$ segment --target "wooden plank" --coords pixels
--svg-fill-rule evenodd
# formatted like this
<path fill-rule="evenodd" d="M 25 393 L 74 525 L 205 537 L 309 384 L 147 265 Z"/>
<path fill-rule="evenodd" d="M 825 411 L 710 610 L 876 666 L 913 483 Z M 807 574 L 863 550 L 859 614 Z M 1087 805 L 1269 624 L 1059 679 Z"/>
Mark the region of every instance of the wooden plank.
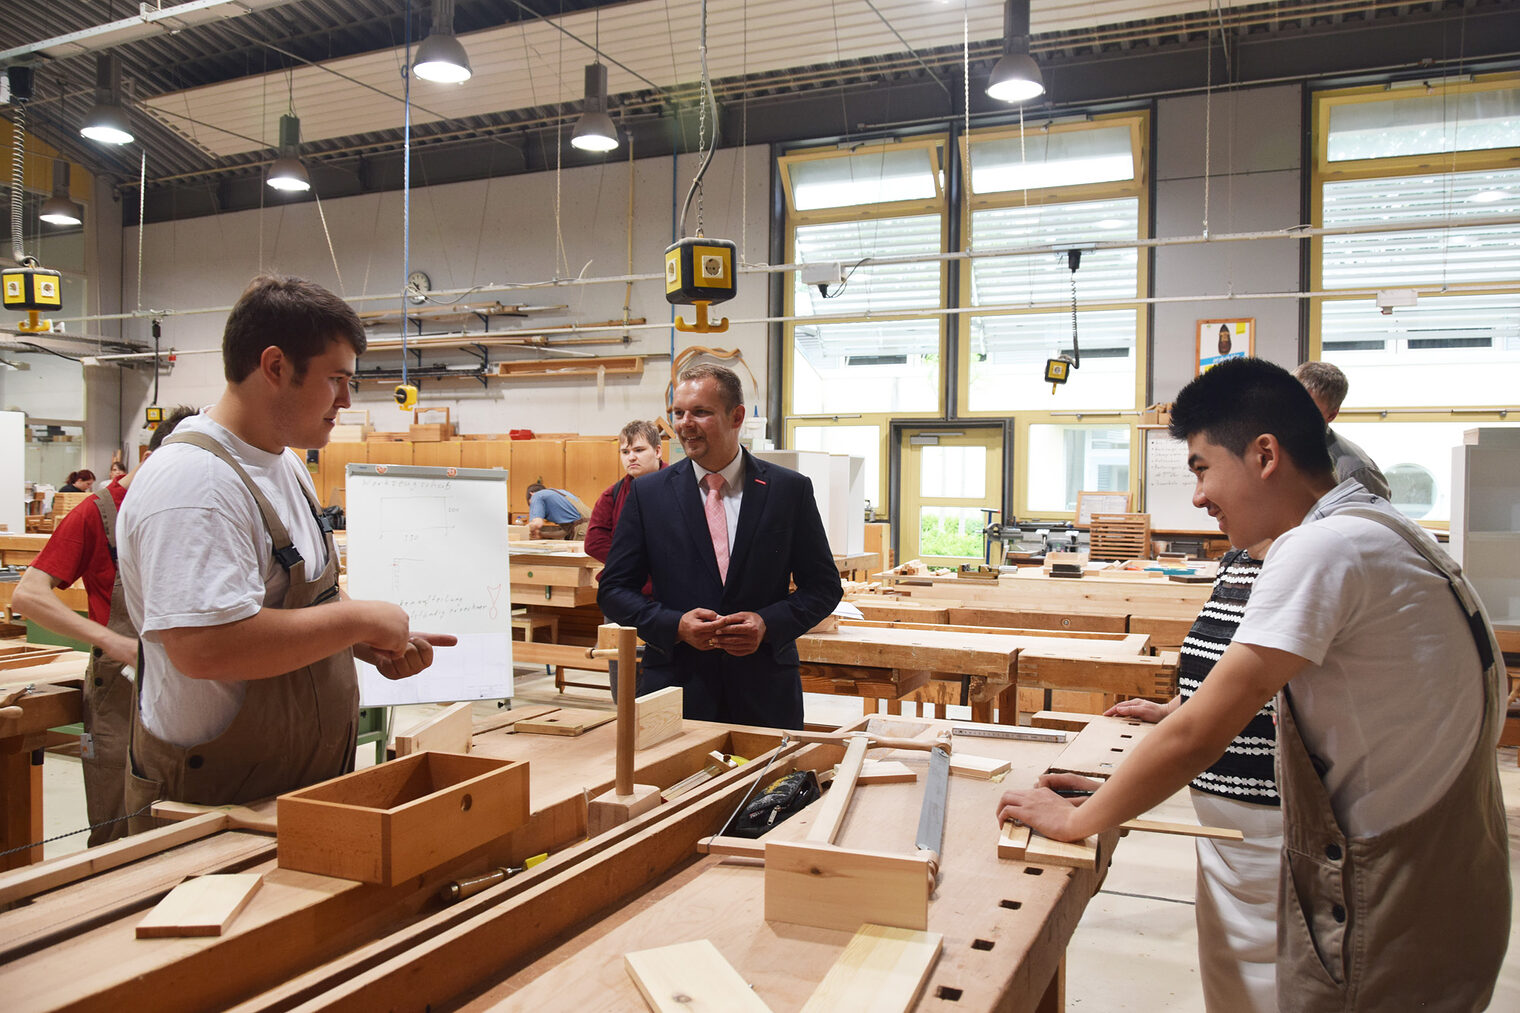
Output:
<path fill-rule="evenodd" d="M 1081 690 L 1126 696 L 1160 697 L 1169 698 L 1175 694 L 1176 665 L 1158 657 L 1120 657 L 1064 651 L 1060 653 L 1035 648 L 1021 651 L 1017 660 L 1017 680 L 1021 687 Z"/>
<path fill-rule="evenodd" d="M 193 936 L 219 936 L 250 900 L 261 884 L 262 874 L 245 873 L 241 874 L 212 874 L 191 879 L 174 888 L 136 926 L 135 934 L 138 939 Z"/>
<path fill-rule="evenodd" d="M 831 844 L 837 837 L 864 762 L 870 739 L 864 735 L 857 735 L 850 738 L 844 757 L 838 766 L 839 772 L 821 803 L 815 816 L 806 838 L 811 843 Z"/>
<path fill-rule="evenodd" d="M 917 772 L 900 761 L 879 761 L 867 760 L 856 783 L 861 785 L 912 782 L 918 779 Z"/>
<path fill-rule="evenodd" d="M 37 867 L 14 870 L 0 875 L 0 909 L 10 904 L 216 833 L 227 827 L 227 815 L 220 813 L 211 813 L 167 827 L 163 827 L 55 859 Z"/>
<path fill-rule="evenodd" d="M 1054 772 L 1070 772 L 1092 777 L 1106 778 L 1113 774 L 1117 767 L 1132 750 L 1155 726 L 1130 718 L 1095 716 L 1091 722 L 1079 733 L 1048 769 Z"/>
<path fill-rule="evenodd" d="M 1184 639 L 1189 633 L 1195 619 L 1191 619 L 1132 615 L 1129 619 L 1128 632 L 1147 635 L 1153 652 L 1163 650 L 1179 650 Z"/>
<path fill-rule="evenodd" d="M 755 995 L 749 984 L 742 978 L 708 939 L 694 941 L 629 953 L 624 958 L 627 971 L 651 1009 L 660 1013 L 769 1013 L 769 1007 Z"/>
<path fill-rule="evenodd" d="M 635 722 L 634 751 L 642 750 L 680 734 L 683 726 L 684 693 L 681 687 L 671 686 L 635 699 Z"/>
<path fill-rule="evenodd" d="M 1098 853 L 1097 837 L 1090 837 L 1081 842 L 1059 842 L 1032 833 L 1025 850 L 1024 860 L 1032 864 L 1093 869 L 1097 867 Z"/>
<path fill-rule="evenodd" d="M 1032 727 L 1055 729 L 1080 732 L 1093 720 L 1094 715 L 1087 713 L 1082 713 L 1048 710 L 1041 710 L 1032 715 L 1031 722 Z"/>
<path fill-rule="evenodd" d="M 477 720 L 473 727 L 473 735 L 479 735 L 505 728 L 509 734 L 517 721 L 539 716 L 560 709 L 554 706 L 533 706 L 504 710 L 489 717 Z"/>
<path fill-rule="evenodd" d="M 1030 827 L 1015 824 L 1012 820 L 1005 820 L 1002 825 L 998 842 L 997 852 L 1000 859 L 1021 860 L 1025 857 L 1031 834 Z"/>
<path fill-rule="evenodd" d="M 513 729 L 519 733 L 577 736 L 592 728 L 613 721 L 617 716 L 615 711 L 604 711 L 564 708 L 549 714 L 516 722 Z"/>
<path fill-rule="evenodd" d="M 905 1013 L 915 1005 L 942 947 L 943 937 L 940 933 L 908 930 L 866 923 L 857 931 L 803 1008 L 803 1013 L 834 1013 L 843 1009 L 856 1013 Z"/>
<path fill-rule="evenodd" d="M 512 651 L 514 664 L 538 664 L 568 667 L 592 671 L 609 671 L 608 659 L 593 659 L 586 656 L 587 647 L 576 645 L 549 644 L 536 642 L 514 642 Z"/>
<path fill-rule="evenodd" d="M 419 752 L 432 751 L 459 753 L 469 753 L 473 731 L 472 702 L 461 702 L 452 705 L 426 718 L 403 734 L 397 734 L 395 738 L 395 752 L 397 758 Z"/>
<path fill-rule="evenodd" d="M 971 755 L 957 751 L 952 754 L 950 761 L 950 772 L 955 775 L 981 780 L 988 780 L 1008 772 L 1011 767 L 1011 761 L 1004 759 Z"/>
<path fill-rule="evenodd" d="M 927 928 L 930 874 L 927 856 L 841 849 L 817 843 L 774 841 L 766 843 L 764 883 L 766 920 L 853 931 L 865 922 L 922 930 Z"/>
<path fill-rule="evenodd" d="M 1243 840 L 1242 832 L 1234 829 L 1211 827 L 1193 824 L 1143 819 L 1132 819 L 1120 825 L 1120 829 L 1126 831 L 1138 831 L 1180 836 L 1197 837 L 1220 840 L 1235 841 Z"/>
<path fill-rule="evenodd" d="M 947 622 L 959 625 L 1049 630 L 1061 632 L 1093 632 L 1116 633 L 1136 632 L 1128 628 L 1128 617 L 1122 614 L 1085 615 L 1062 611 L 1045 611 L 1009 608 L 989 603 L 947 609 Z"/>
<path fill-rule="evenodd" d="M 619 442 L 615 436 L 598 439 L 578 439 L 564 441 L 564 486 L 590 506 L 604 490 L 620 479 L 624 474 L 619 453 Z"/>

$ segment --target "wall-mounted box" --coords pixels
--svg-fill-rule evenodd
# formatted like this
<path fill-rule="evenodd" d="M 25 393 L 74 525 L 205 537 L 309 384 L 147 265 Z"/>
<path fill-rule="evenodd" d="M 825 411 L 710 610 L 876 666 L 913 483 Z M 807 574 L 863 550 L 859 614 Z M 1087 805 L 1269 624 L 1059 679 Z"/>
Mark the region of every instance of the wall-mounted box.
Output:
<path fill-rule="evenodd" d="M 524 824 L 529 817 L 528 762 L 425 751 L 278 797 L 278 866 L 285 868 L 389 886 L 429 871 Z"/>

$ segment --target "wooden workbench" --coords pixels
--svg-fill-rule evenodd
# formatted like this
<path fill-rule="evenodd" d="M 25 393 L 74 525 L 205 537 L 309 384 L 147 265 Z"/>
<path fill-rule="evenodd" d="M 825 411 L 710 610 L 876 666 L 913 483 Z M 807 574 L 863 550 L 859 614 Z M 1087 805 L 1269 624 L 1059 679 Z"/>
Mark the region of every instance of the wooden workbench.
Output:
<path fill-rule="evenodd" d="M 1043 688 L 1053 686 L 1103 693 L 1128 693 L 1139 683 L 1153 688 L 1157 681 L 1174 677 L 1175 663 L 1145 656 L 1147 637 L 1138 633 L 1008 629 L 895 621 L 842 620 L 836 632 L 807 634 L 797 640 L 804 691 L 862 696 L 873 710 L 877 700 L 898 701 L 909 698 L 972 707 L 974 720 L 1008 723 L 1016 723 L 1018 709 L 1015 692 L 1020 685 Z M 1056 663 L 1062 657 L 1073 660 L 1070 666 Z"/>
<path fill-rule="evenodd" d="M 43 839 L 43 761 L 48 729 L 81 721 L 82 713 L 82 682 L 89 657 L 81 652 L 66 651 L 47 664 L 0 670 L 0 695 L 21 686 L 35 685 L 36 689 L 16 701 L 24 713 L 18 718 L 0 718 L 0 853 Z M 43 859 L 41 847 L 0 856 L 0 870 L 19 868 Z"/>
<path fill-rule="evenodd" d="M 46 533 L 32 533 L 0 532 L 0 565 L 11 566 L 28 566 L 46 544 L 51 536 Z"/>
<path fill-rule="evenodd" d="M 1141 616 L 1193 620 L 1212 591 L 1211 583 L 1185 584 L 1154 577 L 1088 576 L 1079 579 L 1051 578 L 1038 569 L 1025 568 L 1014 574 L 1004 574 L 994 581 L 966 580 L 951 576 L 905 575 L 888 572 L 873 574 L 873 580 L 879 580 L 914 600 L 949 599 L 965 604 L 993 604 L 1008 608 L 1045 612 Z"/>
<path fill-rule="evenodd" d="M 687 721 L 681 735 L 638 754 L 638 781 L 667 785 L 697 767 L 710 748 L 751 756 L 752 762 L 593 840 L 585 842 L 585 791 L 595 794 L 611 784 L 613 724 L 574 738 L 517 734 L 507 727 L 476 735 L 475 752 L 530 761 L 530 823 L 436 870 L 389 888 L 276 868 L 273 839 L 264 831 L 232 827 L 220 812 L 0 877 L 0 905 L 21 902 L 0 914 L 0 990 L 10 1011 L 160 1007 L 239 1010 L 484 1008 L 502 1002 L 515 1009 L 643 1009 L 617 958 L 625 951 L 692 938 L 709 937 L 775 1011 L 797 1009 L 845 945 L 850 933 L 767 923 L 755 898 L 764 875 L 747 862 L 697 856 L 696 841 L 720 829 L 762 772 L 767 781 L 793 768 L 825 769 L 844 756 L 841 747 L 790 745 L 764 770 L 776 733 Z M 1002 784 L 955 778 L 949 792 L 941 878 L 930 902 L 930 929 L 945 934 L 945 946 L 919 1009 L 1031 1009 L 1052 994 L 1065 946 L 1111 855 L 1113 839 L 1105 838 L 1099 870 L 1075 870 L 998 860 L 993 806 Z M 187 876 L 230 871 L 260 872 L 263 886 L 221 937 L 137 940 L 133 931 L 144 912 Z M 838 842 L 847 847 L 910 851 L 923 787 L 917 783 L 860 786 Z M 1055 744 L 977 739 L 974 752 L 1013 761 L 1008 783 L 1029 783 L 1064 752 Z M 440 885 L 548 850 L 548 861 L 449 908 L 436 899 Z M 933 735 L 931 723 L 876 718 L 871 728 L 879 734 Z M 804 835 L 817 806 L 773 831 L 788 838 Z M 922 766 L 923 753 L 894 753 L 893 758 Z M 937 997 L 959 995 L 953 1008 Z"/>

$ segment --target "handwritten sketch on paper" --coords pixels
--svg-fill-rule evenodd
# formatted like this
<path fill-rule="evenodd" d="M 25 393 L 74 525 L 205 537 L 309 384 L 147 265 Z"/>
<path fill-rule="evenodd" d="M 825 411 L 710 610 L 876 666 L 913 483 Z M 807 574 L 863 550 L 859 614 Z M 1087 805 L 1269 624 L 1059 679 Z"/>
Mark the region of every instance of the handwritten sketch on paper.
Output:
<path fill-rule="evenodd" d="M 387 681 L 371 666 L 359 663 L 362 703 L 373 706 L 510 697 L 512 691 L 507 472 L 496 470 L 349 464 L 346 472 L 348 592 L 352 598 L 386 600 L 406 610 L 413 631 L 458 635 L 459 646 L 437 649 L 432 667 L 409 680 Z"/>

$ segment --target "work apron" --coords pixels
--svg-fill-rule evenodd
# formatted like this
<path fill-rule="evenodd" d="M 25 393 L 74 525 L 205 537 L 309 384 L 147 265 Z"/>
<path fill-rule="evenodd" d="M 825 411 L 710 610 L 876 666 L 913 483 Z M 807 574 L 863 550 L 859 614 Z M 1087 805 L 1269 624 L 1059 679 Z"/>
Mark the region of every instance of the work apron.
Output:
<path fill-rule="evenodd" d="M 212 805 L 243 803 L 277 795 L 349 772 L 354 766 L 358 709 L 357 674 L 351 649 L 279 676 L 245 681 L 245 697 L 232 723 L 216 738 L 184 748 L 161 740 L 144 726 L 140 706 L 141 685 L 154 675 L 140 663 L 132 711 L 130 766 L 126 780 L 126 806 L 133 813 L 161 799 Z M 236 472 L 256 502 L 274 546 L 274 555 L 289 575 L 289 588 L 280 607 L 289 609 L 319 606 L 339 599 L 336 550 L 330 530 L 323 525 L 327 563 L 315 580 L 306 580 L 306 564 L 267 497 L 220 444 L 201 433 L 183 433 L 164 441 L 190 443 L 217 456 Z M 147 811 L 131 820 L 132 833 L 151 828 L 155 823 Z M 321 508 L 302 486 L 314 517 Z"/>
<path fill-rule="evenodd" d="M 92 847 L 122 837 L 127 831 L 124 787 L 133 695 L 132 681 L 123 674 L 124 665 L 95 646 L 85 673 L 82 720 L 84 730 L 80 745 L 88 820 L 92 827 L 87 844 Z M 134 641 L 138 638 L 126 608 L 119 568 L 112 589 L 107 628 Z M 95 496 L 113 564 L 117 557 L 115 534 L 116 503 L 109 491 L 102 489 Z"/>
<path fill-rule="evenodd" d="M 1296 724 L 1288 687 L 1279 696 L 1277 774 L 1284 811 L 1284 852 L 1279 887 L 1277 989 L 1280 1009 L 1293 1011 L 1478 1010 L 1487 1007 L 1508 941 L 1511 903 L 1507 833 L 1495 751 L 1500 703 L 1499 676 L 1502 655 L 1478 599 L 1458 567 L 1411 523 L 1372 510 L 1350 509 L 1336 512 L 1375 520 L 1396 531 L 1446 577 L 1473 631 L 1481 661 L 1484 696 L 1483 720 L 1474 748 L 1457 779 L 1440 800 L 1407 822 L 1371 837 L 1348 837 L 1338 824 L 1328 794 Z M 1432 678 L 1432 706 L 1439 706 L 1439 679 Z"/>

